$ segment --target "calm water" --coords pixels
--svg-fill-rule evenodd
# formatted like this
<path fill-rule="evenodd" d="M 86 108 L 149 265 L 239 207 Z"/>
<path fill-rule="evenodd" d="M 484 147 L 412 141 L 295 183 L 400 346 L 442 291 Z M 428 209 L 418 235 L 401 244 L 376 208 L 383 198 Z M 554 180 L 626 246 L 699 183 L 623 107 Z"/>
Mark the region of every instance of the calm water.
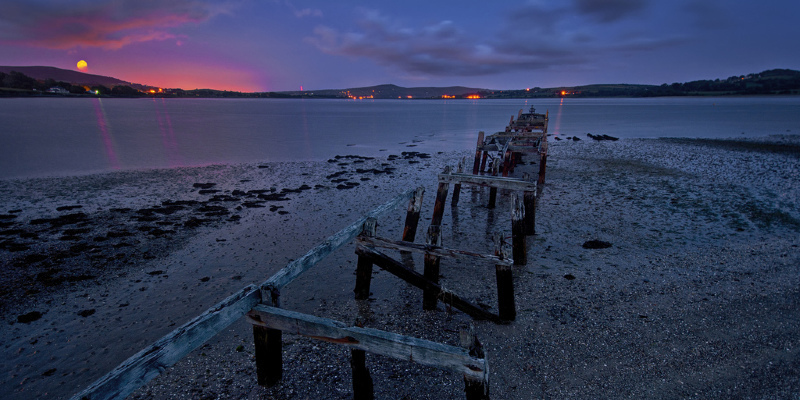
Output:
<path fill-rule="evenodd" d="M 478 131 L 494 132 L 502 129 L 519 109 L 535 106 L 539 112 L 550 111 L 550 132 L 564 137 L 592 133 L 628 138 L 663 137 L 749 137 L 800 131 L 800 97 L 746 97 L 738 98 L 575 99 L 517 100 L 374 100 L 370 101 L 239 99 L 76 99 L 66 98 L 0 99 L 0 179 L 83 174 L 121 170 L 191 166 L 225 163 L 328 159 L 336 155 L 352 154 L 377 156 L 409 151 L 431 152 L 474 148 Z"/>

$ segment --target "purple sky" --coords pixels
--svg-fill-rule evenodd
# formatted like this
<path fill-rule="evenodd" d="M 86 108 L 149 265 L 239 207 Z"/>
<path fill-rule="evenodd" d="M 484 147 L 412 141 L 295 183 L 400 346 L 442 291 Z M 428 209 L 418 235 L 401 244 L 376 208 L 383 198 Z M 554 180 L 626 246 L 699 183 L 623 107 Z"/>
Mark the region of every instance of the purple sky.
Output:
<path fill-rule="evenodd" d="M 800 69 L 800 0 L 650 0 L 418 1 L 170 0 L 65 1 L 61 0 L 4 0 L 0 12 L 0 65 L 44 65 L 76 70 L 78 60 L 87 60 L 89 73 L 110 76 L 136 83 L 188 89 L 203 88 L 256 91 L 308 90 L 365 86 L 392 83 L 403 86 L 443 86 L 458 85 L 495 89 L 514 89 L 598 83 L 630 83 L 657 84 L 729 77 L 775 68 Z"/>

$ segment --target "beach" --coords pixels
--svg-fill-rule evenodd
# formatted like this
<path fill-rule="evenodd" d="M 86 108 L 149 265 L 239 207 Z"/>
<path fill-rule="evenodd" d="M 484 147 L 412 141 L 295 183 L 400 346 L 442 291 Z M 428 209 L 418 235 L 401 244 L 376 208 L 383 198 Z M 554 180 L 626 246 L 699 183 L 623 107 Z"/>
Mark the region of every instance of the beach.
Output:
<path fill-rule="evenodd" d="M 474 320 L 442 303 L 436 311 L 422 311 L 421 292 L 376 267 L 369 301 L 354 301 L 355 246 L 345 246 L 286 288 L 281 299 L 283 308 L 457 346 L 461 329 L 471 326 L 484 346 L 490 366 L 490 396 L 496 399 L 575 398 L 792 398 L 800 395 L 800 238 L 800 136 L 788 134 L 755 139 L 625 139 L 617 141 L 569 140 L 551 141 L 547 177 L 537 203 L 536 234 L 527 238 L 528 265 L 513 267 L 518 319 L 506 326 Z M 420 186 L 426 189 L 417 238 L 429 226 L 439 171 L 473 152 L 414 153 L 410 152 L 372 158 L 347 153 L 327 161 L 235 164 L 66 177 L 0 181 L 2 288 L 2 390 L 10 399 L 70 397 L 141 349 L 248 284 L 258 284 L 332 234 L 403 191 Z M 268 389 L 256 385 L 252 328 L 243 318 L 133 394 L 130 398 L 352 399 L 349 351 L 344 347 L 285 333 L 283 381 Z M 500 193 L 497 209 L 487 209 L 488 189 L 464 187 L 458 207 L 446 207 L 442 228 L 443 246 L 492 254 L 492 232 L 510 232 L 510 200 Z M 454 373 L 378 356 L 366 355 L 377 398 L 418 399 L 463 398 L 463 378 Z M 442 259 L 442 285 L 491 311 L 497 305 L 493 265 Z M 405 213 L 403 207 L 379 219 L 378 236 L 400 239 Z M 607 242 L 608 248 L 586 248 L 589 241 Z"/>

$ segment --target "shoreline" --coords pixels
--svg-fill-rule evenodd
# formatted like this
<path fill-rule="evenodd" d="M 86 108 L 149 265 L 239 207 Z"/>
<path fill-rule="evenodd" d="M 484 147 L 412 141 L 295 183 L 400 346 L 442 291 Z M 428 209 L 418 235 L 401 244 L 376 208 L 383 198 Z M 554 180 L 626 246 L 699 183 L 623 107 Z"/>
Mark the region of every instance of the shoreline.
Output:
<path fill-rule="evenodd" d="M 537 214 L 537 236 L 528 239 L 529 264 L 514 271 L 519 319 L 507 327 L 476 321 L 476 331 L 487 350 L 492 373 L 489 387 L 493 398 L 569 397 L 590 398 L 600 393 L 605 397 L 779 397 L 800 392 L 798 321 L 798 243 L 800 191 L 797 156 L 647 139 L 616 142 L 553 142 L 547 180 Z M 152 189 L 162 177 L 171 182 L 160 195 L 177 192 L 201 196 L 193 183 L 209 183 L 205 176 L 216 176 L 222 192 L 257 190 L 309 187 L 263 208 L 243 208 L 240 219 L 200 228 L 198 235 L 142 264 L 126 268 L 128 274 L 73 290 L 58 289 L 41 319 L 27 324 L 12 321 L 18 315 L 5 313 L 5 390 L 20 398 L 61 387 L 59 397 L 77 392 L 127 357 L 121 353 L 139 350 L 220 299 L 207 294 L 228 294 L 250 282 L 257 283 L 334 232 L 406 187 L 425 186 L 422 230 L 430 213 L 437 172 L 468 151 L 417 159 L 345 161 L 347 165 L 316 163 L 208 167 L 208 175 L 180 175 L 173 171 L 153 172 L 150 188 L 132 173 L 130 184 L 119 183 L 117 195 Z M 349 365 L 342 349 L 301 338 L 286 338 L 284 382 L 269 390 L 256 386 L 249 325 L 240 321 L 138 391 L 132 398 L 158 398 L 212 396 L 224 398 L 311 398 L 323 393 L 333 398 L 349 398 Z M 457 330 L 472 321 L 440 304 L 438 311 L 422 312 L 419 293 L 380 271 L 375 276 L 372 301 L 362 304 L 352 299 L 354 256 L 350 247 L 339 252 L 285 293 L 285 308 L 346 321 L 366 316 L 367 326 L 457 345 Z M 378 398 L 460 398 L 463 389 L 460 379 L 445 371 L 367 356 Z M 486 193 L 466 188 L 459 207 L 446 210 L 443 239 L 445 246 L 486 245 L 486 233 L 497 228 L 508 230 L 503 199 L 494 213 L 483 208 Z M 490 274 L 475 280 L 470 267 L 448 261 L 443 267 L 444 283 L 487 304 L 494 304 Z M 388 237 L 399 236 L 401 213 L 394 213 L 378 230 Z M 613 243 L 610 249 L 586 250 L 580 245 L 593 238 Z M 59 338 L 86 343 L 53 352 Z M 51 200 L 29 201 L 32 208 L 68 206 Z M 125 200 L 149 209 L 157 205 L 152 199 Z M 33 354 L 50 353 L 59 366 L 51 372 L 53 361 Z M 276 177 L 275 184 L 265 184 L 265 169 Z M 397 167 L 392 173 L 356 172 Z M 82 183 L 97 190 L 96 176 Z M 20 200 L 37 193 L 13 191 Z M 334 189 L 345 182 L 360 183 L 350 188 Z M 162 303 L 170 312 L 147 308 Z M 94 352 L 74 361 L 76 352 Z M 75 316 L 91 308 L 95 315 Z M 120 202 L 110 191 L 107 201 Z M 797 144 L 797 136 L 785 135 Z"/>

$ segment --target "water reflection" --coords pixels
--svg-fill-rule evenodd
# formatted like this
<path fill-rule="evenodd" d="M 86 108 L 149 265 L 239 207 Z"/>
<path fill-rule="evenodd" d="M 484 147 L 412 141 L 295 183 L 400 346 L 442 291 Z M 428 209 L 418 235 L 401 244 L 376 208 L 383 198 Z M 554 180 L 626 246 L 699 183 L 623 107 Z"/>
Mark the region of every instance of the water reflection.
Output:
<path fill-rule="evenodd" d="M 564 100 L 564 98 L 561 98 L 555 113 L 556 114 L 553 128 L 552 132 L 549 131 L 548 133 L 552 133 L 557 136 L 560 132 L 561 119 Z"/>
<path fill-rule="evenodd" d="M 95 98 L 93 104 L 98 126 L 104 146 L 105 154 L 110 166 L 112 170 L 117 170 L 121 169 L 118 157 L 116 152 L 112 134 L 111 133 L 110 125 L 108 124 L 106 115 L 101 98 Z"/>
<path fill-rule="evenodd" d="M 166 105 L 164 98 L 157 99 L 153 97 L 153 101 L 155 106 L 156 116 L 162 140 L 162 144 L 167 158 L 168 165 L 171 167 L 179 167 L 184 165 L 177 140 Z"/>

